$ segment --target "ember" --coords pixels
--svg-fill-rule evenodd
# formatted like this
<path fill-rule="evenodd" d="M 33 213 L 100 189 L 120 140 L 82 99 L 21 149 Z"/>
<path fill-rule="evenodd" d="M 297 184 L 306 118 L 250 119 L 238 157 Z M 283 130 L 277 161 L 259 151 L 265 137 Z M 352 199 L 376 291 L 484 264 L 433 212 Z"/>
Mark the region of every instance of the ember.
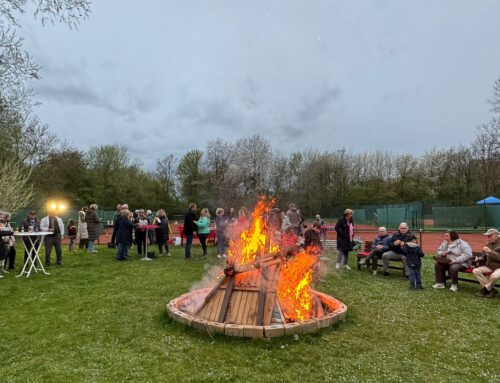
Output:
<path fill-rule="evenodd" d="M 178 321 L 202 329 L 207 329 L 233 336 L 270 337 L 314 331 L 327 326 L 345 317 L 346 307 L 343 303 L 311 288 L 319 258 L 319 249 L 311 248 L 303 250 L 292 256 L 281 251 L 278 238 L 270 224 L 274 201 L 262 197 L 253 212 L 250 228 L 243 228 L 238 238 L 231 242 L 226 268 L 219 276 L 216 285 L 211 289 L 196 290 L 175 299 L 168 304 L 167 309 L 170 315 Z"/>

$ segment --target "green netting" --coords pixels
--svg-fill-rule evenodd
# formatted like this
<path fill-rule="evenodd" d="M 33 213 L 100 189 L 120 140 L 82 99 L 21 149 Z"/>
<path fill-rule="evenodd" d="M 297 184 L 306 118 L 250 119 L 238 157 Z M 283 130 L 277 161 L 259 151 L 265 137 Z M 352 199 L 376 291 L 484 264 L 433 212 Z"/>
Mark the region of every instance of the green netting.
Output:
<path fill-rule="evenodd" d="M 434 227 L 448 227 L 452 228 L 461 227 L 473 228 L 482 227 L 500 227 L 500 206 L 486 206 L 445 207 L 433 207 Z"/>
<path fill-rule="evenodd" d="M 37 216 L 39 220 L 45 216 L 46 216 L 47 212 L 43 210 L 39 210 L 34 208 L 29 208 L 21 210 L 11 217 L 11 225 L 14 227 L 19 227 L 22 221 L 27 218 L 28 212 L 32 210 L 38 211 Z M 98 215 L 100 219 L 101 217 L 100 231 L 103 232 L 105 227 L 112 224 L 113 217 L 114 211 L 97 210 Z M 74 209 L 69 209 L 61 212 L 57 215 L 64 221 L 65 227 L 68 223 L 69 219 L 73 219 L 76 226 L 78 222 L 78 210 Z"/>

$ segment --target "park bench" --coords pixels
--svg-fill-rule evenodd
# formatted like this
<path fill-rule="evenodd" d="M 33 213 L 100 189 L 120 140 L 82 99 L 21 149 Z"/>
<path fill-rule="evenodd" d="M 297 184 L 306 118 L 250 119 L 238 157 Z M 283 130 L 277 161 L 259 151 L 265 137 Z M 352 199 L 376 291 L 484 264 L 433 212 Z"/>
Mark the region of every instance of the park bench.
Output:
<path fill-rule="evenodd" d="M 357 258 L 357 270 L 361 270 L 361 266 L 360 261 L 365 258 L 368 257 L 371 251 L 371 247 L 373 243 L 373 241 L 364 241 L 362 247 L 361 246 L 362 251 L 360 251 L 356 254 Z M 404 276 L 405 274 L 405 270 L 403 266 L 402 261 L 390 261 L 389 269 L 401 270 L 403 273 Z M 378 258 L 377 260 L 377 267 L 383 268 L 383 264 L 378 262 Z M 396 266 L 391 263 L 396 262 L 400 264 L 402 265 L 400 266 Z M 367 264 L 366 267 L 371 269 L 370 265 Z"/>
<path fill-rule="evenodd" d="M 324 250 L 335 250 L 337 246 L 337 240 L 329 239 L 322 239 L 321 242 Z"/>
<path fill-rule="evenodd" d="M 458 280 L 460 281 L 472 283 L 479 284 L 479 282 L 475 277 L 473 273 L 474 267 L 471 267 L 459 272 L 459 274 Z M 482 253 L 480 252 L 473 252 L 473 257 L 477 257 L 482 255 Z M 494 286 L 499 287 L 500 287 L 500 283 L 498 283 Z M 492 273 L 486 273 L 485 275 L 489 276 Z M 451 279 L 447 274 L 446 279 Z M 467 276 L 469 277 L 464 277 Z"/>

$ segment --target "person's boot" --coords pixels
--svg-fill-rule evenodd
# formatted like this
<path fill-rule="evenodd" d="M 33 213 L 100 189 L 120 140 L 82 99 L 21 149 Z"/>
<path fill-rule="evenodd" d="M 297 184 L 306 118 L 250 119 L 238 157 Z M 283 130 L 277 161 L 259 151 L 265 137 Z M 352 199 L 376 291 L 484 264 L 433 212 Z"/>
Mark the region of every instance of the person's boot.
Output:
<path fill-rule="evenodd" d="M 497 290 L 493 288 L 490 291 L 489 289 L 485 295 L 486 298 L 492 298 L 496 296 L 497 294 Z"/>
<path fill-rule="evenodd" d="M 483 287 L 480 291 L 475 294 L 476 296 L 481 297 L 485 297 L 488 292 L 486 288 Z"/>

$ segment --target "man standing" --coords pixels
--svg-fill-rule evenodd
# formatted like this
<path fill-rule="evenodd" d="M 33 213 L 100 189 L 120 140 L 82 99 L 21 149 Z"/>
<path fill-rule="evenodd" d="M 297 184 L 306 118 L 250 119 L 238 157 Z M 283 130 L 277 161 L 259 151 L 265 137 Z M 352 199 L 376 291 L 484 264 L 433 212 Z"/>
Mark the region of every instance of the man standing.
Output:
<path fill-rule="evenodd" d="M 382 275 L 386 276 L 390 274 L 388 273 L 389 267 L 389 261 L 394 261 L 401 260 L 405 271 L 406 278 L 409 279 L 409 273 L 408 269 L 406 265 L 406 260 L 403 254 L 403 249 L 406 242 L 410 242 L 415 236 L 409 231 L 408 223 L 402 222 L 399 226 L 398 232 L 394 233 L 391 237 L 389 243 L 389 250 L 382 255 L 384 274 Z"/>
<path fill-rule="evenodd" d="M 52 247 L 55 247 L 56 257 L 56 261 L 58 265 L 62 265 L 62 255 L 61 246 L 62 238 L 64 235 L 64 225 L 62 219 L 57 216 L 55 210 L 50 210 L 47 216 L 41 219 L 40 225 L 40 230 L 52 233 L 48 235 L 44 238 L 45 252 L 45 262 L 46 266 L 50 266 L 51 262 L 50 258 Z"/>
<path fill-rule="evenodd" d="M 360 265 L 369 264 L 371 260 L 373 275 L 377 275 L 377 267 L 378 259 L 382 257 L 383 253 L 389 251 L 389 244 L 391 237 L 387 233 L 387 229 L 384 227 L 378 227 L 378 234 L 373 243 L 371 247 L 371 251 L 369 255 L 364 259 L 359 262 Z"/>
<path fill-rule="evenodd" d="M 122 205 L 121 204 L 117 204 L 115 214 L 114 212 L 113 219 L 113 230 L 111 239 L 111 243 L 116 247 L 116 238 L 117 230 L 118 224 L 117 226 L 117 221 L 120 216 L 120 213 L 122 209 L 121 207 Z"/>
<path fill-rule="evenodd" d="M 196 230 L 197 226 L 196 227 L 197 218 L 195 213 L 196 209 L 196 204 L 192 203 L 189 206 L 189 208 L 184 217 L 183 233 L 186 237 L 185 250 L 185 259 L 191 259 L 191 247 L 193 239 L 193 235 Z"/>
<path fill-rule="evenodd" d="M 497 290 L 495 290 L 493 286 L 495 285 L 496 281 L 500 279 L 500 232 L 496 229 L 491 228 L 485 234 L 488 238 L 488 242 L 482 249 L 483 254 L 482 258 L 485 259 L 485 265 L 473 269 L 473 273 L 478 280 L 482 288 L 476 295 L 483 297 L 492 298 L 497 294 Z M 488 276 L 486 276 L 487 273 L 492 273 Z"/>

